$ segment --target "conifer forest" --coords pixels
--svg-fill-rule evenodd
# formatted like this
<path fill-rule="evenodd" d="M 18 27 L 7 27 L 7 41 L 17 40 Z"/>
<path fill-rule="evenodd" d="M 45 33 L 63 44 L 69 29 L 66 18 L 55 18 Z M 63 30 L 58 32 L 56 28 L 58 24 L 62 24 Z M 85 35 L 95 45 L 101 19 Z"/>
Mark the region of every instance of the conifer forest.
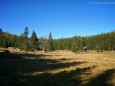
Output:
<path fill-rule="evenodd" d="M 87 50 L 95 50 L 99 52 L 106 51 L 114 51 L 115 49 L 115 31 L 113 31 L 105 33 L 100 33 L 95 35 L 89 36 L 84 36 L 86 37 L 80 36 L 74 36 L 70 38 L 63 38 L 57 39 L 53 39 L 52 33 L 50 31 L 49 37 L 40 37 L 42 38 L 37 37 L 36 32 L 33 30 L 31 37 L 28 37 L 29 31 L 30 30 L 26 27 L 20 36 L 6 32 L 2 32 L 4 31 L 1 29 L 0 30 L 0 47 L 6 48 L 11 47 L 19 48 L 19 49 L 27 51 L 27 50 L 30 51 L 39 50 L 44 49 L 48 51 L 59 50 L 70 50 L 75 52 L 79 52 L 83 51 L 83 48 L 86 47 L 89 49 Z"/>

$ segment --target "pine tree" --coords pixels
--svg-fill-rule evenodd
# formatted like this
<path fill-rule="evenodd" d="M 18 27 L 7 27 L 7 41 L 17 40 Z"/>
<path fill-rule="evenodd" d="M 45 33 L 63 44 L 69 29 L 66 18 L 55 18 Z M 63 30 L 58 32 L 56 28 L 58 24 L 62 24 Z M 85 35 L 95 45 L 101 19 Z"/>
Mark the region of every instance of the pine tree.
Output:
<path fill-rule="evenodd" d="M 72 44 L 71 48 L 72 46 L 72 51 L 75 52 L 79 52 L 80 48 L 80 46 L 79 37 L 74 37 L 72 41 L 72 42 L 71 46 Z"/>
<path fill-rule="evenodd" d="M 3 47 L 3 33 L 1 27 L 0 30 L 0 47 Z"/>
<path fill-rule="evenodd" d="M 0 27 L 0 34 L 3 33 L 2 29 Z"/>
<path fill-rule="evenodd" d="M 8 48 L 8 39 L 5 37 L 4 36 L 3 42 L 3 46 L 4 48 Z"/>
<path fill-rule="evenodd" d="M 25 40 L 24 34 L 20 34 L 22 35 L 18 37 L 18 48 L 22 50 L 24 50 L 24 46 Z"/>
<path fill-rule="evenodd" d="M 29 41 L 28 37 L 29 31 L 27 27 L 26 27 L 23 35 L 24 35 L 25 40 L 24 43 L 24 49 L 27 53 L 29 49 Z"/>
<path fill-rule="evenodd" d="M 31 47 L 32 51 L 37 50 L 39 46 L 38 45 L 38 39 L 34 30 L 33 31 L 32 35 L 30 39 Z"/>
<path fill-rule="evenodd" d="M 53 46 L 53 41 L 51 32 L 50 31 L 49 38 L 49 51 L 52 51 L 54 49 Z"/>

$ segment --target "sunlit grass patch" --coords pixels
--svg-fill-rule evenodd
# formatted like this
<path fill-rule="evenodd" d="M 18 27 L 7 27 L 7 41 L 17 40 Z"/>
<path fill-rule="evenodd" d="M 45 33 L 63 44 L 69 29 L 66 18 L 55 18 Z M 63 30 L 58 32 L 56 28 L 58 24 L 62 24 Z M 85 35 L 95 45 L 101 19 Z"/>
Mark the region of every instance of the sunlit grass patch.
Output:
<path fill-rule="evenodd" d="M 103 52 L 105 53 L 97 53 L 91 52 L 84 54 L 75 54 L 69 51 L 59 52 L 48 52 L 44 54 L 45 53 L 39 52 L 29 52 L 28 54 L 22 53 L 14 53 L 10 55 L 13 55 L 13 59 L 4 59 L 0 60 L 0 85 L 5 86 L 14 86 L 12 85 L 21 86 L 33 86 L 33 84 L 36 86 L 93 86 L 95 85 L 93 84 L 95 83 L 99 83 L 94 86 L 103 86 L 103 85 L 108 86 L 111 84 L 114 86 L 114 82 L 115 78 L 114 76 L 114 72 L 112 72 L 115 68 L 115 59 L 110 57 L 113 56 L 114 58 L 114 53 L 108 54 L 110 53 Z M 22 59 L 17 59 L 17 57 L 20 58 Z"/>

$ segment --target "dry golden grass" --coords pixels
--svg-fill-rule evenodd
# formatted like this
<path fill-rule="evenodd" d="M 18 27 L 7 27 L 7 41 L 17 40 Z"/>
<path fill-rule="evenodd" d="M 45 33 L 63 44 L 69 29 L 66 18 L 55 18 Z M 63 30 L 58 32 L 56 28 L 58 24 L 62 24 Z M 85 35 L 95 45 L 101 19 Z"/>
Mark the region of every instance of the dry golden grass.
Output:
<path fill-rule="evenodd" d="M 62 59 L 66 59 L 60 62 L 61 63 L 67 63 L 80 62 L 84 62 L 86 63 L 82 64 L 66 67 L 68 68 L 61 68 L 48 71 L 38 72 L 40 71 L 34 72 L 33 71 L 32 75 L 37 75 L 43 73 L 49 73 L 54 74 L 59 73 L 65 71 L 69 72 L 77 69 L 78 67 L 79 69 L 84 68 L 91 67 L 91 69 L 85 73 L 80 76 L 83 81 L 84 81 L 83 84 L 85 83 L 85 84 L 89 82 L 89 79 L 90 81 L 93 77 L 94 78 L 103 73 L 107 70 L 111 69 L 115 69 L 115 52 L 104 52 L 100 53 L 93 51 L 94 52 L 82 53 L 76 54 L 70 51 L 53 51 L 55 52 L 50 52 L 44 53 L 40 52 L 36 52 L 36 54 L 40 54 L 49 55 L 49 57 L 43 57 L 49 59 L 56 59 L 54 60 Z M 112 79 L 111 82 L 115 84 L 115 78 L 115 74 L 113 75 L 114 77 L 110 78 Z"/>
<path fill-rule="evenodd" d="M 28 52 L 28 54 L 24 54 L 26 53 L 22 51 L 19 52 L 15 51 L 13 53 L 15 52 L 17 57 L 20 56 L 24 59 L 20 60 L 18 59 L 14 60 L 11 60 L 6 63 L 6 60 L 1 60 L 1 64 L 5 62 L 7 65 L 11 64 L 15 66 L 15 67 L 10 66 L 15 70 L 16 74 L 22 75 L 24 77 L 28 80 L 28 79 L 32 79 L 26 83 L 28 84 L 32 83 L 30 81 L 35 82 L 40 86 L 44 86 L 38 83 L 38 80 L 41 80 L 41 83 L 44 84 L 44 81 L 41 79 L 47 76 L 47 79 L 45 79 L 48 83 L 51 82 L 55 82 L 55 83 L 56 85 L 57 86 L 66 86 L 64 85 L 71 86 L 76 86 L 76 80 L 78 81 L 77 85 L 84 86 L 115 86 L 115 51 L 113 52 L 101 52 L 91 51 L 87 53 L 83 52 L 79 53 L 76 54 L 70 51 L 64 50 L 59 50 L 57 51 L 44 53 L 41 51 L 32 52 Z M 1 71 L 3 74 L 5 69 L 1 65 L 1 68 L 3 68 L 3 72 Z M 53 79 L 51 78 L 55 78 L 55 80 L 51 81 L 48 79 Z M 64 83 L 61 79 L 65 80 L 65 82 Z M 35 77 L 33 78 L 31 78 L 27 76 Z M 63 85 L 58 85 L 60 83 Z M 10 71 L 10 67 L 9 65 L 9 69 Z M 18 69 L 14 68 L 17 67 Z M 20 71 L 20 72 L 18 71 L 19 69 Z M 50 86 L 50 84 L 47 85 Z M 9 75 L 10 77 L 10 72 Z M 58 81 L 58 84 L 56 84 L 57 83 Z M 69 83 L 68 81 L 69 79 Z M 101 83 L 100 81 L 101 79 Z M 80 81 L 80 85 L 79 83 Z M 31 84 L 30 86 L 32 86 Z M 99 84 L 96 84 L 97 83 Z M 75 85 L 72 85 L 73 84 Z"/>

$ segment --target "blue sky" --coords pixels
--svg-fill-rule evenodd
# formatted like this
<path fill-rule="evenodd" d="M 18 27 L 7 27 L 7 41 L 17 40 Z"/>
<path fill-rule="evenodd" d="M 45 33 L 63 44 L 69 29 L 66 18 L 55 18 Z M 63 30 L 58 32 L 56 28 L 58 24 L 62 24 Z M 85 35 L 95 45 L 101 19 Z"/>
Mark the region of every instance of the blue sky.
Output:
<path fill-rule="evenodd" d="M 3 31 L 19 35 L 23 33 L 26 26 L 29 28 L 29 35 L 30 37 L 33 30 L 37 33 L 37 37 L 48 36 L 51 31 L 53 38 L 70 37 L 77 35 L 85 36 L 90 35 L 94 35 L 103 32 L 109 32 L 115 30 L 115 0 L 0 0 L 0 28 L 4 29 L 3 30 Z M 112 2 L 114 3 L 99 4 L 91 3 L 94 2 Z"/>

